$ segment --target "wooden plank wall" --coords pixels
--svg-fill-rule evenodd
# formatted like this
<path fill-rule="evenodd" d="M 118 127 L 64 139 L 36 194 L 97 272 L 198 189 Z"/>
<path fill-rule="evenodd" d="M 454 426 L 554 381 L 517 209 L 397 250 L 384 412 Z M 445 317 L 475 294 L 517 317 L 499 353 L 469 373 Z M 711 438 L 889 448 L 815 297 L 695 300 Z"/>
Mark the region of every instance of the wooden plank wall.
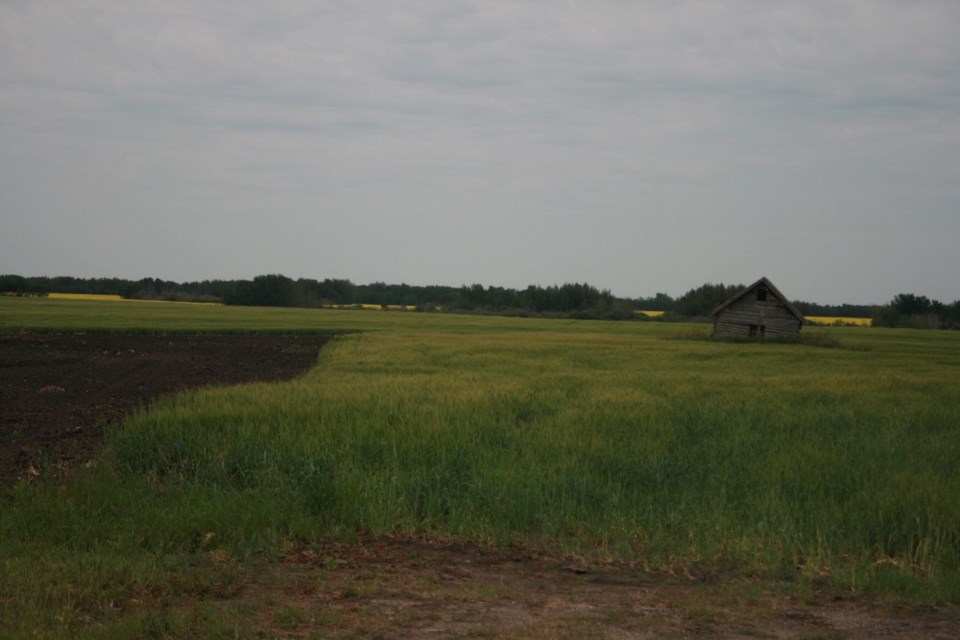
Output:
<path fill-rule="evenodd" d="M 750 325 L 763 325 L 765 329 L 764 337 L 780 337 L 798 335 L 802 323 L 774 296 L 768 294 L 766 301 L 757 301 L 755 291 L 751 291 L 744 297 L 725 308 L 717 315 L 714 325 L 714 336 L 749 337 Z"/>

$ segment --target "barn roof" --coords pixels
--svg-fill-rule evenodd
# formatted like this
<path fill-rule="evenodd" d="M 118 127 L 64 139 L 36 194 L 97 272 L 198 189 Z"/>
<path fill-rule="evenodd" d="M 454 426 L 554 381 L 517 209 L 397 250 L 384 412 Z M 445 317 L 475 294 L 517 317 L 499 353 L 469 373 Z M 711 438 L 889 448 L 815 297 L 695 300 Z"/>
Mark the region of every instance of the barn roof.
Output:
<path fill-rule="evenodd" d="M 775 296 L 787 309 L 792 314 L 802 322 L 804 318 L 803 314 L 765 277 L 761 277 L 760 279 L 733 296 L 715 308 L 711 313 L 711 317 L 715 316 L 726 308 L 761 286 L 765 286 L 769 293 Z"/>

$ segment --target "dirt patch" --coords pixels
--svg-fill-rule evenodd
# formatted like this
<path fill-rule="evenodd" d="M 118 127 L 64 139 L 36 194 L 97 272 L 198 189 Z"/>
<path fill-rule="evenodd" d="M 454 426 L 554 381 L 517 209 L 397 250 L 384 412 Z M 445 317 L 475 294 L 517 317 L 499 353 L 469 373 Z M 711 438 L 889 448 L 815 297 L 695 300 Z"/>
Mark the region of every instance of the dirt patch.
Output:
<path fill-rule="evenodd" d="M 918 638 L 947 640 L 960 637 L 960 622 L 955 609 L 944 607 L 913 607 L 885 598 L 834 592 L 800 584 L 730 576 L 717 580 L 646 572 L 627 563 L 589 561 L 582 558 L 553 555 L 530 549 L 492 549 L 467 543 L 380 536 L 351 542 L 314 543 L 289 550 L 282 561 L 262 564 L 224 582 L 227 590 L 204 602 L 217 608 L 223 621 L 248 633 L 241 637 L 430 639 L 435 638 L 775 638 L 853 640 Z M 185 599 L 152 603 L 190 618 L 197 601 Z M 215 549 L 208 553 L 208 563 L 232 562 Z"/>
<path fill-rule="evenodd" d="M 89 460 L 101 445 L 104 424 L 120 420 L 125 414 L 163 394 L 200 386 L 289 379 L 304 372 L 315 363 L 320 348 L 330 337 L 313 335 L 192 335 L 172 334 L 162 335 L 94 334 L 0 334 L 0 486 L 10 486 L 19 478 L 41 468 L 45 464 L 63 462 L 78 464 Z"/>

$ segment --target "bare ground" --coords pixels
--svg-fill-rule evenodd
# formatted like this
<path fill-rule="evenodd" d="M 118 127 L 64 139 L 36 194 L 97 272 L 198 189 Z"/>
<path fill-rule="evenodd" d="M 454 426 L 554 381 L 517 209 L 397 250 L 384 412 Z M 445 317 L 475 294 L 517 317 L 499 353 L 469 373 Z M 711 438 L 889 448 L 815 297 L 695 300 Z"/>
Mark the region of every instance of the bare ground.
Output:
<path fill-rule="evenodd" d="M 18 334 L 0 334 L 0 486 L 9 485 L 48 464 L 79 464 L 91 459 L 102 443 L 103 427 L 163 394 L 199 386 L 289 379 L 305 371 L 316 362 L 317 352 L 330 337 L 313 335 L 244 335 L 179 334 L 157 335 L 117 334 Z"/>
<path fill-rule="evenodd" d="M 249 637 L 430 639 L 443 638 L 702 638 L 889 639 L 899 638 L 954 639 L 960 636 L 960 619 L 955 608 L 908 605 L 892 599 L 836 592 L 827 588 L 731 575 L 727 577 L 654 574 L 618 562 L 589 562 L 581 558 L 546 554 L 531 549 L 497 550 L 457 542 L 380 536 L 344 543 L 333 542 L 290 549 L 282 561 L 263 564 L 234 582 L 217 601 L 217 610 L 229 621 L 241 611 Z M 186 610 L 195 605 L 185 602 L 164 604 Z M 218 562 L 218 551 L 211 551 L 208 560 Z"/>
<path fill-rule="evenodd" d="M 824 587 L 678 570 L 677 575 L 648 573 L 624 563 L 590 561 L 534 549 L 496 550 L 457 542 L 372 536 L 354 541 L 296 545 L 279 562 L 239 565 L 215 549 L 206 554 L 207 565 L 227 576 L 222 591 L 206 592 L 201 599 L 244 637 L 519 638 L 651 638 L 673 637 L 890 639 L 895 638 L 960 639 L 960 614 L 954 606 L 912 606 L 894 599 L 839 592 Z M 326 338 L 318 336 L 42 334 L 0 334 L 0 487 L 36 472 L 44 463 L 77 464 L 90 459 L 100 447 L 104 423 L 120 421 L 126 413 L 157 396 L 193 386 L 291 378 L 311 367 Z M 147 594 L 116 605 L 124 612 L 152 609 L 192 612 L 198 605 L 196 594 L 158 597 Z"/>

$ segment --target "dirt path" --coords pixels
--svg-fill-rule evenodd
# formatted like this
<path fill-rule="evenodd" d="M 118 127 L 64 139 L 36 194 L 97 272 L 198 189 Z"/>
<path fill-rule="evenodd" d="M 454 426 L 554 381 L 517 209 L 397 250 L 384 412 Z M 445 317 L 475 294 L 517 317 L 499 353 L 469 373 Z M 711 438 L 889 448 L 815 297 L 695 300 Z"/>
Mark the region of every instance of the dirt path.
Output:
<path fill-rule="evenodd" d="M 954 607 L 910 607 L 892 600 L 831 591 L 787 582 L 760 581 L 733 575 L 711 578 L 649 574 L 620 563 L 599 564 L 530 550 L 500 551 L 456 543 L 380 537 L 347 543 L 330 542 L 289 549 L 282 561 L 240 566 L 212 550 L 203 570 L 225 575 L 224 591 L 169 597 L 160 601 L 149 594 L 122 604 L 125 612 L 158 608 L 171 611 L 215 608 L 247 637 L 516 638 L 650 638 L 673 637 L 885 639 L 900 638 L 960 639 L 960 615 Z M 46 462 L 85 462 L 101 444 L 102 425 L 163 394 L 194 386 L 290 378 L 310 368 L 326 338 L 321 336 L 41 334 L 0 334 L 0 484 L 7 485 Z"/>
<path fill-rule="evenodd" d="M 290 550 L 283 562 L 266 563 L 239 580 L 228 581 L 230 592 L 216 602 L 221 613 L 240 612 L 249 637 L 434 639 L 446 638 L 766 638 L 882 640 L 912 638 L 951 640 L 960 637 L 960 621 L 954 608 L 911 607 L 882 598 L 835 592 L 795 583 L 767 581 L 737 576 L 707 578 L 646 573 L 622 563 L 590 563 L 577 558 L 546 555 L 534 550 L 494 550 L 453 542 L 377 537 L 350 543 L 330 543 Z M 163 606 L 190 610 L 194 603 L 167 603 Z"/>

